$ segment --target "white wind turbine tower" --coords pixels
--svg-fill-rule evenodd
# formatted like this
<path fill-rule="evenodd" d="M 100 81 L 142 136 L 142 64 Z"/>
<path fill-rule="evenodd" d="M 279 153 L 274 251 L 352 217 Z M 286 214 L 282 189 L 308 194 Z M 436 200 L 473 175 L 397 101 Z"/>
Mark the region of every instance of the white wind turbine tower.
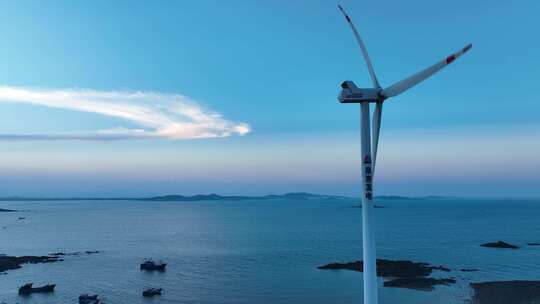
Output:
<path fill-rule="evenodd" d="M 376 256 L 374 232 L 373 181 L 381 120 L 383 102 L 387 99 L 398 95 L 407 90 L 431 76 L 471 49 L 472 45 L 470 44 L 439 62 L 411 76 L 383 89 L 379 84 L 365 46 L 350 18 L 342 7 L 338 5 L 350 26 L 356 38 L 367 66 L 374 88 L 359 88 L 351 81 L 344 81 L 341 85 L 342 89 L 338 98 L 341 103 L 360 103 L 361 115 L 361 148 L 362 162 L 361 162 L 363 194 L 362 198 L 363 262 L 364 288 L 364 304 L 377 304 L 378 300 L 377 291 Z M 370 131 L 370 103 L 375 103 L 373 118 L 372 133 Z"/>

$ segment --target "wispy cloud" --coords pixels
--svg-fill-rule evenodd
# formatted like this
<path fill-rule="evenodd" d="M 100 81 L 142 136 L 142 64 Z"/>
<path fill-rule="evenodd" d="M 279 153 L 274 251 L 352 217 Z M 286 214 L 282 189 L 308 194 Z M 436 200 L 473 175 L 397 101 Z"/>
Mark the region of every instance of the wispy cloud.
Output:
<path fill-rule="evenodd" d="M 122 127 L 106 130 L 99 130 L 94 132 L 55 134 L 4 134 L 0 134 L 0 140 L 106 140 L 163 138 L 170 139 L 186 139 L 224 137 L 247 134 L 251 131 L 247 124 L 233 122 L 223 118 L 221 114 L 207 110 L 191 99 L 183 95 L 154 93 L 155 92 L 103 91 L 80 89 L 48 90 L 6 86 L 0 86 L 0 103 L 23 103 L 83 112 L 88 112 L 123 119 L 131 122 L 141 127 L 136 129 L 131 129 Z"/>

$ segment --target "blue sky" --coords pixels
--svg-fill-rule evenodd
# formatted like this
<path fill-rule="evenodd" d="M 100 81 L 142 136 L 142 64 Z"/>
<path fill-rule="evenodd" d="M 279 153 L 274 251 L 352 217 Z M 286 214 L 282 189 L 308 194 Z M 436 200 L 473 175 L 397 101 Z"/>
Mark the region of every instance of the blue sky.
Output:
<path fill-rule="evenodd" d="M 363 86 L 370 86 L 368 74 L 352 35 L 333 1 L 46 1 L 7 1 L 0 3 L 1 48 L 0 101 L 0 189 L 2 195 L 147 195 L 171 193 L 194 193 L 255 194 L 303 191 L 360 195 L 358 106 L 338 104 L 336 98 L 341 80 L 350 79 Z M 536 98 L 540 68 L 540 42 L 536 39 L 540 4 L 536 1 L 405 1 L 342 1 L 365 40 L 381 85 L 387 86 L 429 65 L 472 42 L 473 49 L 445 70 L 385 105 L 375 192 L 381 194 L 487 196 L 540 196 L 540 104 Z"/>

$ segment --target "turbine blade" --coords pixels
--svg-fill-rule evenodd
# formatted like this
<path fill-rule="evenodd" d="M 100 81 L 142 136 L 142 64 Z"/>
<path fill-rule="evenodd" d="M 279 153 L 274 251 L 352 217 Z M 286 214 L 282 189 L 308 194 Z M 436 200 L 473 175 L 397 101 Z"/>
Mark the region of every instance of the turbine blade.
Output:
<path fill-rule="evenodd" d="M 382 110 L 383 102 L 377 102 L 375 105 L 372 124 L 372 175 L 374 176 L 376 164 L 378 145 L 382 115 Z"/>
<path fill-rule="evenodd" d="M 349 24 L 351 28 L 360 47 L 363 56 L 368 68 L 373 85 L 376 88 L 380 88 L 380 86 L 376 76 L 370 59 L 368 54 L 367 49 L 355 27 L 351 19 L 340 4 L 338 7 L 342 13 Z"/>
<path fill-rule="evenodd" d="M 472 45 L 473 44 L 469 44 L 459 51 L 447 57 L 441 61 L 413 75 L 390 86 L 382 90 L 381 94 L 385 97 L 392 97 L 398 95 L 419 83 L 428 78 L 443 68 L 451 63 L 456 59 L 471 49 Z"/>

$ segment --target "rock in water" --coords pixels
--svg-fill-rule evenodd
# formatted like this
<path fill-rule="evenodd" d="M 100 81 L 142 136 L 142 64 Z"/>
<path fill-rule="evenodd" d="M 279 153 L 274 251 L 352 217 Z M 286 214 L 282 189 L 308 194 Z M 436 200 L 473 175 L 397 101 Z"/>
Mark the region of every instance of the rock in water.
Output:
<path fill-rule="evenodd" d="M 391 278 L 391 280 L 384 282 L 384 287 L 399 287 L 425 291 L 429 291 L 433 290 L 435 285 L 448 285 L 456 282 L 454 278 L 439 279 L 428 277 L 434 269 L 447 272 L 451 270 L 443 266 L 434 266 L 427 263 L 418 262 L 414 262 L 406 260 L 393 260 L 377 259 L 377 276 Z M 343 269 L 363 272 L 363 262 L 359 261 L 346 263 L 333 263 L 317 267 L 320 269 L 329 269 L 336 270 Z"/>
<path fill-rule="evenodd" d="M 377 275 L 383 277 L 394 277 L 398 278 L 409 277 L 419 277 L 431 275 L 432 270 L 451 271 L 447 267 L 441 266 L 433 266 L 427 263 L 418 262 L 414 262 L 407 260 L 395 260 L 377 259 Z M 317 267 L 320 269 L 331 269 L 336 270 L 343 269 L 363 272 L 363 261 L 355 261 L 357 262 L 341 263 L 333 263 Z"/>
<path fill-rule="evenodd" d="M 363 270 L 363 266 L 362 261 L 355 261 L 357 262 L 339 263 L 332 263 L 317 267 L 318 269 L 327 270 L 350 270 L 362 272 Z"/>
<path fill-rule="evenodd" d="M 540 281 L 500 281 L 496 282 L 471 283 L 470 285 L 474 291 L 473 299 L 472 303 L 477 304 L 517 304 L 540 303 Z"/>
<path fill-rule="evenodd" d="M 479 245 L 483 247 L 496 248 L 505 248 L 514 249 L 518 249 L 519 247 L 502 241 L 498 241 L 496 242 L 486 243 Z"/>
<path fill-rule="evenodd" d="M 41 263 L 47 263 L 61 261 L 58 257 L 54 256 L 23 256 L 19 257 L 13 256 L 0 255 L 0 273 L 9 270 L 18 269 L 23 266 L 20 265 L 30 263 L 34 264 Z"/>
<path fill-rule="evenodd" d="M 479 271 L 479 269 L 473 268 L 464 268 L 460 269 L 460 271 L 465 272 L 474 272 Z"/>
<path fill-rule="evenodd" d="M 435 278 L 417 277 L 412 277 L 408 278 L 399 278 L 384 282 L 383 287 L 395 287 L 406 288 L 424 291 L 432 291 L 435 285 L 447 285 L 456 283 L 456 280 L 453 278 L 439 279 Z"/>

